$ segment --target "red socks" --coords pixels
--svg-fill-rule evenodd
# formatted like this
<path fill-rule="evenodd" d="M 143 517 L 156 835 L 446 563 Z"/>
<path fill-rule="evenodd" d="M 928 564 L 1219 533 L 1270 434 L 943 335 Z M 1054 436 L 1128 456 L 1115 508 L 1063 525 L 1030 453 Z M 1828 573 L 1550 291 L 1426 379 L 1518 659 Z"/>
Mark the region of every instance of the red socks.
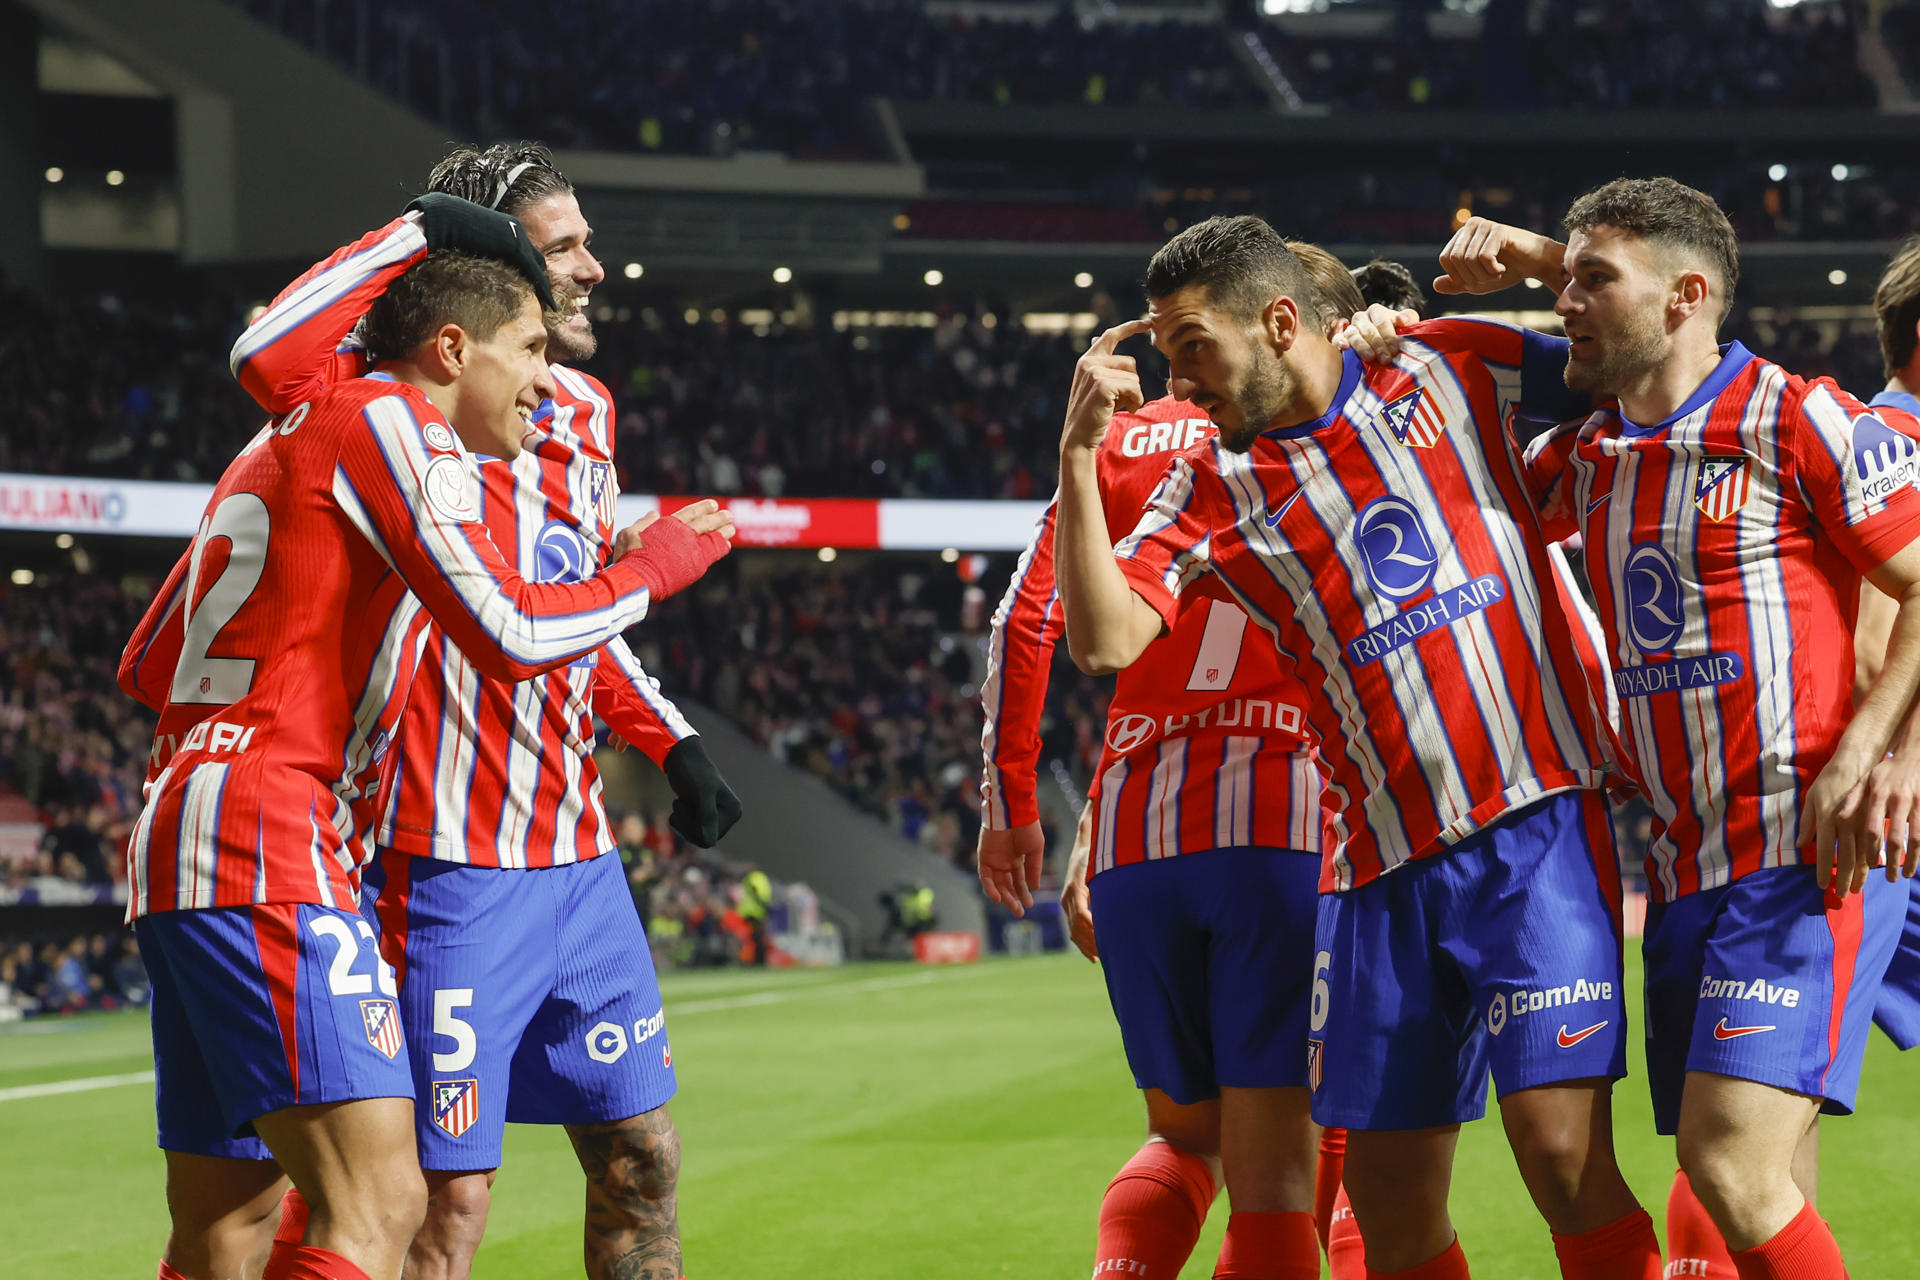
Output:
<path fill-rule="evenodd" d="M 1410 1270 L 1389 1273 L 1369 1268 L 1366 1273 L 1368 1280 L 1472 1280 L 1466 1259 L 1457 1237 L 1447 1250 L 1434 1258 Z"/>
<path fill-rule="evenodd" d="M 1303 1212 L 1232 1212 L 1229 1217 L 1226 1234 L 1213 1276 L 1215 1280 L 1320 1280 L 1320 1241 L 1313 1215 Z"/>
<path fill-rule="evenodd" d="M 1754 1249 L 1734 1251 L 1730 1254 L 1739 1280 L 1846 1280 L 1846 1270 L 1837 1244 L 1828 1226 L 1811 1203 L 1806 1203 L 1797 1216 L 1770 1239 Z"/>
<path fill-rule="evenodd" d="M 157 1280 L 188 1280 L 185 1276 L 169 1265 L 163 1258 L 158 1265 Z"/>
<path fill-rule="evenodd" d="M 365 1272 L 346 1259 L 330 1251 L 301 1245 L 283 1252 L 277 1250 L 264 1271 L 262 1280 L 369 1280 Z"/>
<path fill-rule="evenodd" d="M 1331 1280 L 1367 1280 L 1364 1244 L 1345 1190 L 1341 1185 L 1334 1203 L 1327 1244 Z"/>
<path fill-rule="evenodd" d="M 1670 1192 L 1667 1214 L 1667 1266 L 1664 1273 L 1668 1280 L 1736 1280 L 1738 1273 L 1721 1234 L 1694 1193 L 1684 1171 L 1677 1171 Z"/>
<path fill-rule="evenodd" d="M 290 1186 L 283 1196 L 281 1207 L 281 1218 L 269 1256 L 268 1271 L 277 1265 L 291 1265 L 290 1258 L 301 1246 L 308 1221 L 309 1207 L 298 1189 Z"/>
<path fill-rule="evenodd" d="M 1102 1201 L 1093 1276 L 1112 1274 L 1151 1280 L 1173 1280 L 1191 1254 L 1217 1189 L 1206 1161 L 1167 1142 L 1155 1141 L 1145 1144 L 1113 1178 Z"/>
<path fill-rule="evenodd" d="M 1575 1235 L 1553 1235 L 1553 1241 L 1564 1280 L 1662 1280 L 1662 1265 L 1660 1245 L 1650 1216 L 1643 1208 L 1602 1227 Z"/>
<path fill-rule="evenodd" d="M 1328 1128 L 1323 1130 L 1320 1142 L 1316 1174 L 1315 1221 L 1322 1248 L 1328 1248 L 1331 1240 L 1330 1225 L 1334 1215 L 1337 1196 L 1341 1192 L 1347 1137 L 1346 1129 Z"/>

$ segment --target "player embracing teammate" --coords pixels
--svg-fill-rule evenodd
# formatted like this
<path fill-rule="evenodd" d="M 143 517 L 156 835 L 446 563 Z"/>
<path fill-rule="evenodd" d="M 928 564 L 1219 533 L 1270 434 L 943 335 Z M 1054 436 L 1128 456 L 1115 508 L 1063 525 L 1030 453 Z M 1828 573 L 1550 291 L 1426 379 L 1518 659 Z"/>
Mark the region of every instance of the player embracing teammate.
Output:
<path fill-rule="evenodd" d="M 1074 655 L 1098 667 L 1126 667 L 1154 640 L 1195 582 L 1212 573 L 1299 667 L 1340 842 L 1322 872 L 1310 1034 L 1314 1119 L 1351 1130 L 1345 1179 L 1373 1271 L 1431 1280 L 1468 1274 L 1445 1207 L 1458 1124 L 1481 1114 L 1490 1069 L 1517 1161 L 1569 1277 L 1656 1277 L 1661 1265 L 1651 1222 L 1621 1178 L 1612 1153 L 1610 1086 L 1624 1071 L 1618 879 L 1601 787 L 1605 768 L 1596 725 L 1559 606 L 1509 423 L 1515 415 L 1562 417 L 1575 406 L 1559 377 L 1565 349 L 1501 324 L 1440 325 L 1395 366 L 1370 368 L 1334 347 L 1313 323 L 1313 288 L 1285 243 L 1258 218 L 1216 218 L 1188 229 L 1157 253 L 1147 272 L 1151 317 L 1104 333 L 1077 366 L 1063 438 L 1057 568 Z M 1176 461 L 1129 538 L 1108 543 L 1094 460 L 1112 415 L 1140 399 L 1133 363 L 1114 348 L 1148 327 L 1172 364 L 1171 390 L 1211 413 L 1220 434 Z"/>
<path fill-rule="evenodd" d="M 710 508 L 682 519 L 643 522 L 617 535 L 603 566 L 580 581 L 533 584 L 509 565 L 483 525 L 475 455 L 514 458 L 534 410 L 554 393 L 542 304 L 553 300 L 544 267 L 501 215 L 458 200 L 429 203 L 398 224 L 386 255 L 404 264 L 365 317 L 366 373 L 319 387 L 265 425 L 221 476 L 197 534 L 130 641 L 119 674 L 125 690 L 161 712 L 142 812 L 129 846 L 130 913 L 152 975 L 157 1106 L 172 1225 L 161 1277 L 239 1276 L 260 1246 L 286 1173 L 312 1208 L 301 1233 L 267 1262 L 268 1280 L 394 1280 L 426 1210 L 398 993 L 358 904 L 382 775 L 405 715 L 429 624 L 437 624 L 486 677 L 511 683 L 566 669 L 644 616 L 651 602 L 690 583 L 729 546 L 730 523 Z"/>

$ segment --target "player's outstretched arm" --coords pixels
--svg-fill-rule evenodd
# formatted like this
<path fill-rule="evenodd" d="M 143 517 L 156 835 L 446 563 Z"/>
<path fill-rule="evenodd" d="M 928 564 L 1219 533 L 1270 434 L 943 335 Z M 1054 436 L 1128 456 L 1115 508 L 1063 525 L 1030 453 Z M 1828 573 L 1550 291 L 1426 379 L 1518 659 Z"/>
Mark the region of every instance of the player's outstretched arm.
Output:
<path fill-rule="evenodd" d="M 364 353 L 348 339 L 354 327 L 391 283 L 432 250 L 450 249 L 497 259 L 517 268 L 533 285 L 545 309 L 555 304 L 544 262 L 516 218 L 450 195 L 432 192 L 413 201 L 402 216 L 336 251 L 287 286 L 237 340 L 230 356 L 231 371 L 257 403 L 274 415 L 286 413 L 330 384 L 365 373 Z"/>
<path fill-rule="evenodd" d="M 368 402 L 360 419 L 367 429 L 342 436 L 334 493 L 345 515 L 390 563 L 453 642 L 484 674 L 513 682 L 529 679 L 603 646 L 645 616 L 651 602 L 685 588 L 731 548 L 732 520 L 711 501 L 694 504 L 664 520 L 649 515 L 615 537 L 613 562 L 583 583 L 528 584 L 503 558 L 480 521 L 476 477 L 444 421 L 432 410 L 397 393 Z"/>
<path fill-rule="evenodd" d="M 1433 290 L 1441 294 L 1489 294 L 1517 285 L 1528 279 L 1538 279 L 1557 296 L 1569 283 L 1564 264 L 1566 245 L 1541 234 L 1481 217 L 1471 217 L 1455 232 L 1438 258 L 1443 272 L 1433 282 Z"/>
<path fill-rule="evenodd" d="M 161 712 L 167 703 L 184 639 L 184 611 L 182 607 L 192 559 L 192 542 L 171 571 L 126 644 L 118 669 L 117 682 L 124 692 L 152 710 Z"/>
<path fill-rule="evenodd" d="M 1113 558 L 1098 480 L 1097 453 L 1114 412 L 1136 410 L 1143 402 L 1134 359 L 1116 354 L 1119 343 L 1150 328 L 1147 320 L 1137 318 L 1099 334 L 1076 365 L 1063 433 L 1054 554 L 1069 650 L 1078 666 L 1091 674 L 1103 674 L 1129 666 L 1162 631 L 1164 623 L 1158 611 L 1135 593 Z"/>

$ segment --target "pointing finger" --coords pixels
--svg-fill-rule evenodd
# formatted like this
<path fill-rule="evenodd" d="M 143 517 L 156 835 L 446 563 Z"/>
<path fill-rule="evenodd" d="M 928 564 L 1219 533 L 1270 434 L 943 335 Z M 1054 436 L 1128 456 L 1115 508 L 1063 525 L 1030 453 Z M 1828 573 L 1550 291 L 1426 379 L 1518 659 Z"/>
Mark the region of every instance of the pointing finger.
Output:
<path fill-rule="evenodd" d="M 1088 349 L 1089 353 L 1112 354 L 1120 343 L 1151 328 L 1150 322 L 1144 317 L 1138 317 L 1108 329 L 1097 336 Z"/>

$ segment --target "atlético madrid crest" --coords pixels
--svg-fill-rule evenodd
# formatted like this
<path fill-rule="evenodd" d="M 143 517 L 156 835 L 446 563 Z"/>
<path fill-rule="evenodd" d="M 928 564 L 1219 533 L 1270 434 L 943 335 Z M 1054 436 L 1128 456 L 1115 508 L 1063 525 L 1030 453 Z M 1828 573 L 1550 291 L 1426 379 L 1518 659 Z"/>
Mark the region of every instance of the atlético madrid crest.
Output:
<path fill-rule="evenodd" d="M 1709 456 L 1701 462 L 1693 504 L 1712 521 L 1721 521 L 1738 512 L 1746 503 L 1750 494 L 1749 459 L 1743 456 Z"/>
<path fill-rule="evenodd" d="M 1445 431 L 1445 422 L 1437 408 L 1417 388 L 1382 405 L 1380 414 L 1398 442 L 1405 446 L 1432 449 Z"/>
<path fill-rule="evenodd" d="M 597 518 L 602 525 L 612 525 L 616 515 L 617 485 L 613 464 L 605 462 L 596 462 L 591 465 L 590 485 L 592 498 Z"/>
<path fill-rule="evenodd" d="M 1308 1052 L 1308 1086 L 1311 1091 L 1318 1091 L 1322 1084 L 1324 1065 L 1323 1041 L 1310 1038 L 1307 1042 Z"/>
<path fill-rule="evenodd" d="M 359 1002 L 364 1028 L 369 1044 L 392 1060 L 402 1048 L 402 1032 L 394 1001 L 383 999 L 369 999 Z"/>
<path fill-rule="evenodd" d="M 432 1115 L 436 1124 L 453 1137 L 461 1137 L 477 1119 L 477 1103 L 478 1083 L 476 1079 L 459 1079 L 433 1082 L 431 1100 Z"/>

